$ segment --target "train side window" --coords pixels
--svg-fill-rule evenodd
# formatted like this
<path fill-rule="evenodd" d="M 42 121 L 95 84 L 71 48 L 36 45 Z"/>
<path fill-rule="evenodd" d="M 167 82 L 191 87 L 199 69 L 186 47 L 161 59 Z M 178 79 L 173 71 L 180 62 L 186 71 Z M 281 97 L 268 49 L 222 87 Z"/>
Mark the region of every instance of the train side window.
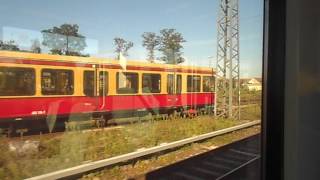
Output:
<path fill-rule="evenodd" d="M 187 78 L 187 92 L 200 92 L 200 88 L 201 78 L 200 76 L 188 75 Z"/>
<path fill-rule="evenodd" d="M 106 71 L 100 71 L 99 74 L 99 96 L 106 96 L 108 92 L 108 72 Z"/>
<path fill-rule="evenodd" d="M 93 96 L 95 95 L 94 88 L 95 90 L 94 85 L 94 71 L 84 71 L 84 77 L 83 86 L 84 94 L 87 96 Z"/>
<path fill-rule="evenodd" d="M 167 77 L 167 93 L 170 94 L 174 94 L 174 75 L 172 74 L 168 74 Z"/>
<path fill-rule="evenodd" d="M 182 90 L 182 76 L 181 75 L 177 75 L 176 78 L 176 94 L 181 94 Z"/>
<path fill-rule="evenodd" d="M 31 68 L 19 68 L 13 67 L 15 68 L 5 67 L 0 67 L 0 96 L 28 96 L 35 95 L 35 70 Z"/>
<path fill-rule="evenodd" d="M 203 79 L 203 92 L 213 92 L 214 90 L 214 86 L 215 82 L 214 81 L 214 77 L 210 76 L 204 76 Z"/>
<path fill-rule="evenodd" d="M 142 88 L 142 92 L 145 93 L 160 93 L 161 82 L 161 78 L 160 74 L 143 74 Z"/>
<path fill-rule="evenodd" d="M 74 91 L 74 75 L 72 70 L 64 70 L 48 69 L 44 69 L 42 70 L 41 79 L 41 84 L 42 94 L 45 95 L 72 95 Z"/>
<path fill-rule="evenodd" d="M 118 71 L 117 76 L 117 93 L 120 94 L 131 94 L 138 93 L 138 73 L 127 73 L 129 72 L 119 73 Z"/>

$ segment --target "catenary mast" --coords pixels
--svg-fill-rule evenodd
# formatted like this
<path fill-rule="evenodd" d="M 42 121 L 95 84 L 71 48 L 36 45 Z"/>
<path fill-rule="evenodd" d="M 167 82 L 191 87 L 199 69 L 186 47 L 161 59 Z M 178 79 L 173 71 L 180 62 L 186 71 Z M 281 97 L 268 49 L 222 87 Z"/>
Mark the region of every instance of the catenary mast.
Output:
<path fill-rule="evenodd" d="M 215 108 L 215 115 L 230 118 L 240 119 L 240 76 L 239 53 L 239 0 L 220 0 L 218 8 L 217 29 L 217 47 L 216 78 L 215 89 L 217 97 Z"/>

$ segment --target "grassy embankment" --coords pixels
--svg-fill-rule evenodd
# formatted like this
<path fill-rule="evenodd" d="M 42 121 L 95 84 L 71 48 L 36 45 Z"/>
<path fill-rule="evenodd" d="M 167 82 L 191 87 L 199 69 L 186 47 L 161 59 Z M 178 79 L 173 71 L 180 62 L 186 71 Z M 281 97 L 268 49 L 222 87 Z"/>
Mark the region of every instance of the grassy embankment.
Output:
<path fill-rule="evenodd" d="M 118 155 L 135 151 L 141 148 L 146 148 L 158 145 L 162 143 L 174 141 L 202 134 L 229 127 L 246 122 L 248 120 L 243 120 L 239 121 L 222 119 L 215 119 L 209 116 L 203 116 L 190 119 L 177 119 L 157 121 L 140 123 L 128 125 L 121 128 L 117 127 L 101 131 L 84 132 L 68 132 L 55 137 L 43 135 L 45 136 L 30 139 L 40 141 L 39 153 L 27 154 L 20 155 L 9 151 L 8 143 L 11 139 L 1 138 L 0 175 L 0 179 L 20 179 L 74 166 L 79 165 L 85 162 L 108 158 Z"/>

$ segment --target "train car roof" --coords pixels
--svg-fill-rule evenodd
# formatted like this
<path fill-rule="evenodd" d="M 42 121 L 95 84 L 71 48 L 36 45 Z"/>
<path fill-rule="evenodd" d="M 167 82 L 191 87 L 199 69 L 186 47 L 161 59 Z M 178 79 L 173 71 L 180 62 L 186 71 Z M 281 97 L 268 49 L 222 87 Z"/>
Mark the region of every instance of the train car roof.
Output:
<path fill-rule="evenodd" d="M 27 52 L 26 52 L 4 51 L 0 50 L 0 57 L 5 58 L 5 57 L 14 58 L 22 58 L 38 60 L 45 61 L 49 61 L 70 62 L 74 63 L 95 64 L 105 64 L 120 65 L 120 64 L 119 60 L 108 58 L 85 57 L 75 56 L 58 55 L 44 54 L 39 54 Z M 173 68 L 185 69 L 200 70 L 209 71 L 214 73 L 216 72 L 212 68 L 206 67 L 193 66 L 179 65 L 167 64 L 151 63 L 134 60 L 127 60 L 126 65 L 129 66 L 153 67 L 166 68 Z"/>

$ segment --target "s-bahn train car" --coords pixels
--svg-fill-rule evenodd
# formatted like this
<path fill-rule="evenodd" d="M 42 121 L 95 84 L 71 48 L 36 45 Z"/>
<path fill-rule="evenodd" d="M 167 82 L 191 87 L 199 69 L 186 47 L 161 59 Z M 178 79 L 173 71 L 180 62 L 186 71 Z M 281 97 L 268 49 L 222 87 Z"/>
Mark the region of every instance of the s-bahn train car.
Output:
<path fill-rule="evenodd" d="M 0 129 L 10 131 L 23 128 L 30 129 L 40 128 L 45 131 L 52 124 L 57 127 L 67 121 L 76 120 L 82 117 L 99 117 L 106 120 L 117 117 L 132 117 L 142 112 L 156 114 L 169 114 L 189 110 L 212 109 L 214 101 L 214 72 L 212 68 L 192 67 L 176 65 L 158 64 L 128 61 L 124 70 L 117 60 L 97 58 L 40 54 L 18 52 L 0 51 Z"/>

